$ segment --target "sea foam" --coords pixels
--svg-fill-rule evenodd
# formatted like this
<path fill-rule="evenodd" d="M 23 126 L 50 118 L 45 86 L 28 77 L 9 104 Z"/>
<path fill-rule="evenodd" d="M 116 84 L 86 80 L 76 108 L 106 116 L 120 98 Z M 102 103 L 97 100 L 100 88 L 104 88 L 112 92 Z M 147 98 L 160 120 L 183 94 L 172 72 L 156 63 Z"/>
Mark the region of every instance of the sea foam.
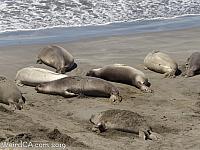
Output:
<path fill-rule="evenodd" d="M 0 0 L 0 32 L 12 31 L 23 30 L 35 30 L 47 28 L 60 27 L 86 26 L 91 25 L 101 25 L 118 22 L 129 22 L 139 20 L 149 20 L 159 18 L 166 19 L 173 18 L 177 16 L 189 15 L 193 15 L 200 14 L 200 1 L 198 0 L 144 0 L 55 0 L 57 1 L 49 0 Z"/>

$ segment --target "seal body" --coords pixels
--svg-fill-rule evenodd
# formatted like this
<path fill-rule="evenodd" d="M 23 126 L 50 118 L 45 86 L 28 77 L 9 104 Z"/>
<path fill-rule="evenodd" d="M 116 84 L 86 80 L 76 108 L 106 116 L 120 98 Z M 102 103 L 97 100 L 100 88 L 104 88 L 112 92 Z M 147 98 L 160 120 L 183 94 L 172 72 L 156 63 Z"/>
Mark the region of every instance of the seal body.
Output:
<path fill-rule="evenodd" d="M 77 66 L 76 65 L 74 62 L 74 59 L 72 55 L 65 49 L 62 47 L 56 45 L 52 45 L 50 46 L 44 47 L 40 52 L 38 56 L 37 64 L 38 63 L 43 63 L 51 67 L 55 68 L 57 73 L 65 73 L 65 72 L 70 70 Z"/>
<path fill-rule="evenodd" d="M 91 116 L 90 121 L 90 122 L 94 124 L 93 131 L 103 132 L 109 129 L 132 133 L 136 134 L 145 139 L 156 139 L 156 134 L 153 134 L 152 130 L 148 122 L 147 117 L 139 115 L 138 113 L 126 110 L 114 109 L 110 110 L 107 110 Z"/>
<path fill-rule="evenodd" d="M 32 67 L 28 67 L 24 68 L 18 71 L 16 75 L 15 82 L 16 80 L 17 85 L 21 86 L 24 85 L 35 86 L 39 84 L 39 83 L 43 83 L 47 82 L 52 81 L 66 77 L 68 76 L 64 74 L 62 74 L 56 73 L 45 69 Z"/>
<path fill-rule="evenodd" d="M 158 51 L 155 51 L 151 52 L 145 57 L 144 62 L 144 66 L 148 68 L 150 70 L 160 73 L 165 74 L 165 77 L 175 77 L 175 75 L 178 69 L 178 66 L 176 62 L 168 55 L 164 53 Z"/>
<path fill-rule="evenodd" d="M 20 91 L 15 84 L 15 83 L 7 79 L 6 77 L 0 76 L 0 102 L 4 104 L 9 105 L 15 109 L 22 109 L 23 107 L 24 102 L 25 104 L 25 99 L 22 95 Z"/>
<path fill-rule="evenodd" d="M 121 101 L 121 97 L 118 90 L 115 86 L 108 82 L 104 80 L 96 78 L 90 77 L 86 77 L 70 76 L 72 77 L 67 77 L 57 80 L 49 82 L 42 84 L 40 84 L 35 88 L 37 92 L 49 94 L 62 95 L 60 96 L 68 97 L 77 96 L 81 94 L 88 96 L 111 97 L 110 98 L 111 102 L 119 102 Z"/>
<path fill-rule="evenodd" d="M 185 76 L 187 77 L 191 77 L 195 75 L 200 74 L 200 52 L 194 52 L 188 59 L 186 63 L 186 69 Z"/>
<path fill-rule="evenodd" d="M 153 91 L 149 89 L 150 84 L 148 81 L 148 79 L 143 72 L 139 70 L 129 66 L 122 64 L 115 64 L 111 65 L 108 65 L 101 68 L 95 69 L 90 70 L 86 75 L 100 78 L 110 81 L 116 82 L 123 83 L 127 84 L 132 85 L 140 89 L 145 92 L 151 92 Z"/>

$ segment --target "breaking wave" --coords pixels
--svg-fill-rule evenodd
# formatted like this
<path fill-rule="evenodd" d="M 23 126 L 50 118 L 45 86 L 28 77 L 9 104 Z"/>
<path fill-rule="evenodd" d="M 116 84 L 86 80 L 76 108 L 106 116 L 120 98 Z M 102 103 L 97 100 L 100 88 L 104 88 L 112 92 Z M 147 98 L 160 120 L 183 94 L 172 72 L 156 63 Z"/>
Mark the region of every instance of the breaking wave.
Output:
<path fill-rule="evenodd" d="M 0 32 L 14 31 L 23 30 L 35 30 L 47 28 L 62 27 L 84 26 L 93 25 L 101 25 L 118 22 L 129 22 L 141 20 L 164 19 L 168 19 L 180 16 L 195 15 L 200 15 L 200 0 L 134 0 L 0 0 Z"/>

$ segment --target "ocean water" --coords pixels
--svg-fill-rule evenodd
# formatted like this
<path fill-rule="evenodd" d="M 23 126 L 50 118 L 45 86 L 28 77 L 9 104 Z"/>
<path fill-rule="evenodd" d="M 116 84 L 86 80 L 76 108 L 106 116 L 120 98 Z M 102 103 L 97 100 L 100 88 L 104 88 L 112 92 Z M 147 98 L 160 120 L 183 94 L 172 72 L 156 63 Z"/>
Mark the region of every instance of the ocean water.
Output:
<path fill-rule="evenodd" d="M 0 46 L 21 44 L 34 43 L 56 42 L 71 41 L 76 39 L 102 36 L 109 35 L 115 35 L 135 33 L 178 29 L 199 26 L 200 14 L 200 0 L 0 0 Z"/>

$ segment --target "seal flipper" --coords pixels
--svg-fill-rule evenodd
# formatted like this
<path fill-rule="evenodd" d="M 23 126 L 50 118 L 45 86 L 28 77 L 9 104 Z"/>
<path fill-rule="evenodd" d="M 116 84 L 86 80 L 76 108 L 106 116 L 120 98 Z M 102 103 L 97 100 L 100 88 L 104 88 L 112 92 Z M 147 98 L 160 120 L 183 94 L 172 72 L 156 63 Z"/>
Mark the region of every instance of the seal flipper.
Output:
<path fill-rule="evenodd" d="M 92 131 L 94 132 L 101 133 L 106 131 L 107 129 L 105 123 L 101 122 L 97 123 L 97 124 L 93 126 Z"/>
<path fill-rule="evenodd" d="M 176 71 L 170 71 L 172 72 L 167 72 L 164 74 L 164 78 L 175 78 L 176 77 L 175 72 Z"/>
<path fill-rule="evenodd" d="M 19 80 L 14 81 L 16 82 L 16 85 L 21 87 L 25 85 Z"/>
<path fill-rule="evenodd" d="M 65 97 L 71 97 L 78 96 L 78 94 L 76 94 L 67 90 L 65 90 L 63 94 L 64 94 Z"/>
<path fill-rule="evenodd" d="M 22 98 L 21 98 L 23 102 L 24 104 L 26 100 L 26 99 L 23 95 Z"/>
<path fill-rule="evenodd" d="M 17 103 L 13 102 L 13 100 L 12 99 L 8 99 L 9 107 L 9 108 L 11 111 L 15 111 L 16 109 L 20 109 L 20 108 Z"/>
<path fill-rule="evenodd" d="M 163 137 L 159 134 L 151 131 L 149 135 L 149 139 L 154 141 L 159 140 Z"/>
<path fill-rule="evenodd" d="M 151 131 L 152 130 L 143 131 L 145 130 L 139 130 L 139 137 L 144 139 L 145 140 L 150 140 L 155 141 L 161 139 L 161 135 Z"/>
<path fill-rule="evenodd" d="M 142 140 L 147 140 L 147 137 L 144 131 L 140 130 L 139 131 L 139 138 L 144 139 Z"/>

